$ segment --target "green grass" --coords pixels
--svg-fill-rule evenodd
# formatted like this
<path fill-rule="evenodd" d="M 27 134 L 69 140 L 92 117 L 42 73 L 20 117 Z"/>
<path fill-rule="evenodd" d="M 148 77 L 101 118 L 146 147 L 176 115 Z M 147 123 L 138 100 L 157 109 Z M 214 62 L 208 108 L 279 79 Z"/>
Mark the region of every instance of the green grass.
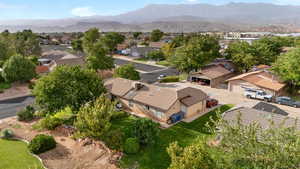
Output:
<path fill-rule="evenodd" d="M 0 91 L 5 91 L 3 90 L 11 88 L 11 84 L 9 83 L 4 82 L 0 82 Z"/>
<path fill-rule="evenodd" d="M 30 154 L 27 148 L 27 144 L 25 142 L 13 140 L 8 140 L 0 139 L 0 168 L 3 169 L 43 169 L 43 167 L 40 161 L 36 158 Z"/>
<path fill-rule="evenodd" d="M 208 138 L 213 137 L 207 131 L 205 125 L 211 118 L 216 118 L 216 115 L 219 110 L 215 110 L 201 117 L 190 123 L 181 122 L 167 129 L 162 129 L 160 132 L 159 137 L 157 141 L 154 145 L 142 148 L 142 149 L 138 154 L 134 155 L 125 155 L 121 160 L 120 164 L 122 168 L 130 168 L 136 163 L 138 163 L 140 169 L 167 169 L 170 163 L 170 159 L 166 151 L 166 149 L 170 143 L 177 141 L 181 146 L 187 146 L 199 139 L 205 142 Z M 122 120 L 113 121 L 112 128 L 118 128 L 122 129 L 127 137 L 131 137 L 131 130 L 133 126 L 136 118 L 131 116 Z M 233 107 L 232 105 L 225 105 L 220 108 L 220 112 L 224 112 L 229 109 Z"/>
<path fill-rule="evenodd" d="M 166 60 L 162 61 L 156 62 L 157 65 L 160 65 L 168 67 L 172 65 L 171 64 L 169 61 Z"/>
<path fill-rule="evenodd" d="M 179 77 L 180 81 L 187 80 L 189 75 L 187 74 L 189 73 L 183 73 L 179 75 Z"/>
<path fill-rule="evenodd" d="M 145 57 L 141 57 L 143 58 L 139 58 L 133 59 L 136 61 L 145 62 L 149 61 L 149 59 Z"/>

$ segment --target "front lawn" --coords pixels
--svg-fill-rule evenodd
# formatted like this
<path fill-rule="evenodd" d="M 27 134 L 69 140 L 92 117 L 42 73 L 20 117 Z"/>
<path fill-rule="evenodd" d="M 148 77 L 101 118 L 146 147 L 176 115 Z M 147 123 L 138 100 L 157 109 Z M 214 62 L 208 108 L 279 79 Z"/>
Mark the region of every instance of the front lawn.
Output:
<path fill-rule="evenodd" d="M 11 88 L 11 84 L 9 83 L 4 82 L 0 82 L 0 93 L 4 91 L 6 89 L 7 89 Z"/>
<path fill-rule="evenodd" d="M 161 130 L 158 140 L 156 144 L 148 147 L 143 148 L 138 154 L 134 155 L 125 155 L 122 159 L 120 163 L 122 168 L 131 168 L 135 163 L 139 163 L 139 168 L 144 169 L 167 169 L 170 163 L 170 159 L 166 151 L 166 149 L 170 143 L 177 141 L 181 146 L 187 146 L 194 142 L 198 137 L 205 142 L 209 137 L 213 137 L 206 130 L 205 124 L 209 121 L 210 117 L 216 118 L 216 114 L 218 110 L 215 110 L 201 117 L 190 123 L 181 122 L 170 128 Z M 131 132 L 131 128 L 132 128 L 136 119 L 136 118 L 131 116 L 117 121 L 113 121 L 113 128 L 118 128 L 122 129 L 127 137 L 129 137 Z M 229 109 L 233 107 L 232 105 L 225 105 L 220 108 L 220 112 L 224 112 Z"/>
<path fill-rule="evenodd" d="M 43 169 L 43 167 L 40 161 L 32 155 L 30 153 L 27 148 L 27 144 L 25 142 L 13 140 L 8 140 L 0 139 L 0 168 L 3 169 Z"/>

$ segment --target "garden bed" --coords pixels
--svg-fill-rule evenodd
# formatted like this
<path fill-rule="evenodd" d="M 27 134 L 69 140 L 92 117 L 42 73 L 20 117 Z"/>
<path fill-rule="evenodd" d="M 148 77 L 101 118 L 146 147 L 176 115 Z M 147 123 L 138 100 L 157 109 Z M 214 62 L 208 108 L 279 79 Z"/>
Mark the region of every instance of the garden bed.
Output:
<path fill-rule="evenodd" d="M 27 143 L 26 143 L 22 141 L 14 140 L 10 140 L 0 139 L 0 167 L 2 169 L 44 169 L 44 168 L 40 160 L 32 155 L 29 151 L 27 147 Z"/>

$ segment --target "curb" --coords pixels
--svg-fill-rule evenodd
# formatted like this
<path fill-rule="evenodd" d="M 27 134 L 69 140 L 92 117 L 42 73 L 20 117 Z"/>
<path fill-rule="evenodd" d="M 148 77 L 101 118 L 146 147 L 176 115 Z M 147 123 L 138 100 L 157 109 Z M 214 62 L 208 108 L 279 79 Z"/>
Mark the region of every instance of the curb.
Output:
<path fill-rule="evenodd" d="M 22 95 L 14 96 L 10 97 L 0 98 L 0 102 L 3 101 L 7 101 L 17 99 L 29 97 L 33 97 L 33 95 L 31 94 L 26 94 Z"/>

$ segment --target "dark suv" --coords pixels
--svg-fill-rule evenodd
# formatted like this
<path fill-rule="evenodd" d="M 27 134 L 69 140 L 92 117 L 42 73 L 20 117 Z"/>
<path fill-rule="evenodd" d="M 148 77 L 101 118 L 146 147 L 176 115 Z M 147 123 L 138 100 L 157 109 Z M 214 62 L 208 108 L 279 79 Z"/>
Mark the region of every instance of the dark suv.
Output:
<path fill-rule="evenodd" d="M 288 97 L 277 97 L 276 99 L 276 103 L 280 104 L 285 105 L 291 106 L 296 108 L 300 108 L 300 102 L 295 101 Z"/>

